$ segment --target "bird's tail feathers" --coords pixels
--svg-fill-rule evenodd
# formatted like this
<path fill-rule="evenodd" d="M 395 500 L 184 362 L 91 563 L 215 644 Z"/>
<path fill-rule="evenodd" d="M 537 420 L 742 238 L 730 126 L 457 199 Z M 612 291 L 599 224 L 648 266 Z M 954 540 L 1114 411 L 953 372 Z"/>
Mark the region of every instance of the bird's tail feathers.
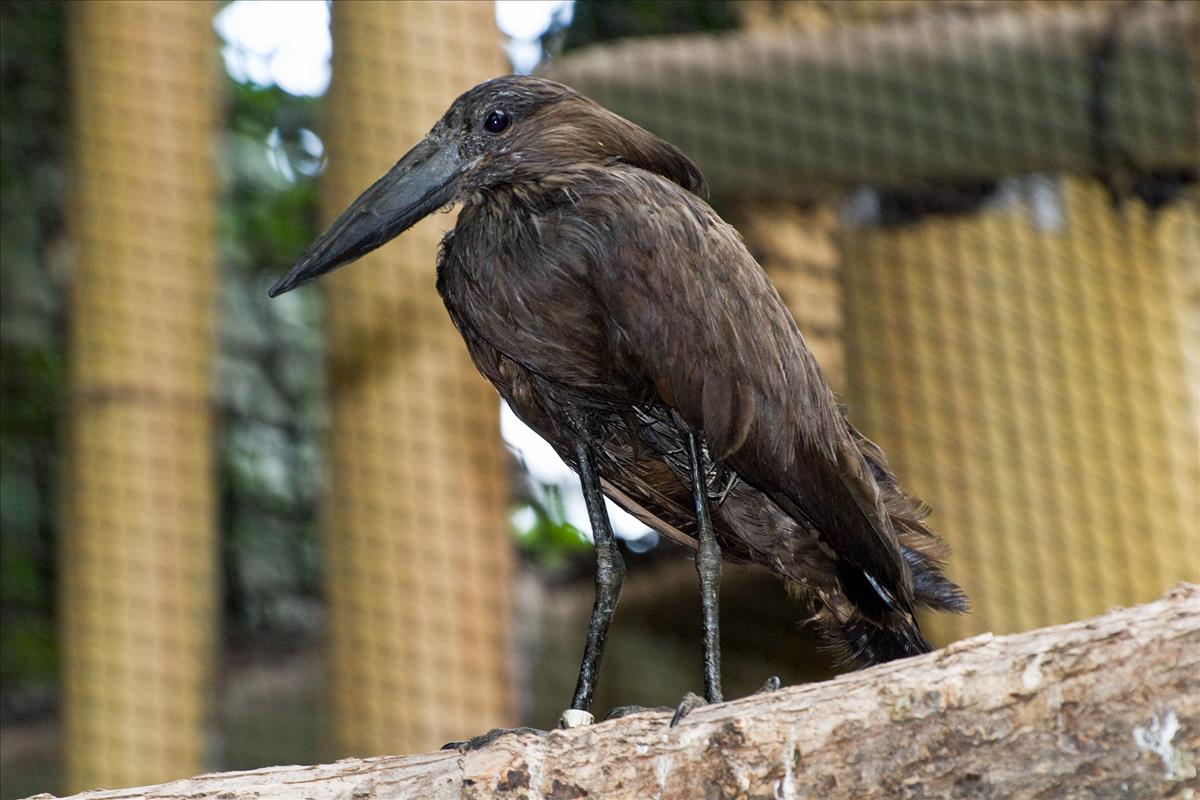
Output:
<path fill-rule="evenodd" d="M 891 472 L 881 449 L 851 426 L 856 442 L 872 473 L 884 508 L 899 542 L 902 555 L 912 576 L 914 601 L 917 606 L 940 611 L 964 613 L 970 610 L 966 594 L 943 574 L 944 561 L 950 551 L 946 544 L 924 524 L 931 511 L 927 504 L 902 490 Z"/>
<path fill-rule="evenodd" d="M 932 648 L 911 619 L 894 621 L 886 626 L 879 626 L 861 617 L 854 617 L 843 623 L 833 622 L 834 630 L 826 630 L 826 638 L 831 649 L 846 663 L 865 667 L 931 652 Z"/>
<path fill-rule="evenodd" d="M 864 667 L 930 652 L 932 648 L 921 632 L 914 618 L 905 612 L 892 612 L 883 620 L 875 621 L 861 613 L 843 596 L 829 596 L 822 592 L 813 593 L 798 584 L 788 582 L 793 594 L 809 597 L 817 609 L 810 620 L 816 623 L 825 641 L 825 647 L 839 666 Z"/>
<path fill-rule="evenodd" d="M 881 619 L 873 619 L 860 609 L 843 594 L 832 596 L 824 593 L 803 591 L 798 585 L 790 584 L 794 594 L 808 594 L 818 610 L 813 617 L 838 661 L 845 665 L 867 666 L 930 652 L 931 648 L 913 615 L 899 610 L 891 610 Z M 908 546 L 902 533 L 901 552 L 912 574 L 913 598 L 915 605 L 937 611 L 961 613 L 968 611 L 967 598 L 960 588 L 942 574 L 940 562 L 927 553 Z"/>
<path fill-rule="evenodd" d="M 941 571 L 949 548 L 924 524 L 931 511 L 922 501 L 904 492 L 891 472 L 880 448 L 851 427 L 857 445 L 871 472 L 881 503 L 899 543 L 901 554 L 911 576 L 913 606 L 939 611 L 962 613 L 969 610 L 967 596 Z M 929 652 L 932 648 L 924 637 L 914 616 L 894 603 L 882 616 L 879 608 L 859 609 L 843 590 L 833 595 L 792 584 L 793 593 L 810 597 L 817 609 L 814 617 L 831 649 L 844 663 L 867 666 Z M 845 583 L 847 576 L 842 574 L 839 582 Z"/>
<path fill-rule="evenodd" d="M 942 612 L 965 613 L 969 611 L 969 604 L 966 594 L 952 581 L 943 574 L 941 561 L 904 543 L 902 538 L 901 550 L 912 576 L 914 600 L 918 606 Z"/>

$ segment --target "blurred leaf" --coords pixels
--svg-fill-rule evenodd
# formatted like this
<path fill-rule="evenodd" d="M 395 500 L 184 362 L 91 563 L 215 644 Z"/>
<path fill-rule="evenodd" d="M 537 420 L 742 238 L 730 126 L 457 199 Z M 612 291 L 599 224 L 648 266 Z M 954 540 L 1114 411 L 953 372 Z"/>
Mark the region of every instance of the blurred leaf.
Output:
<path fill-rule="evenodd" d="M 58 464 L 58 427 L 66 383 L 64 319 L 66 278 L 63 215 L 68 104 L 63 102 L 66 4 L 16 1 L 0 3 L 0 86 L 4 87 L 0 115 L 0 239 L 0 446 L 0 688 L 0 709 L 10 709 L 14 693 L 32 686 L 49 685 L 54 676 L 53 590 Z"/>
<path fill-rule="evenodd" d="M 296 293 L 268 302 L 265 285 L 299 255 L 315 235 L 316 184 L 309 173 L 320 160 L 309 149 L 319 146 L 314 133 L 320 99 L 292 96 L 277 87 L 260 87 L 228 81 L 226 128 L 219 156 L 222 191 L 218 222 L 223 268 L 217 396 L 221 415 L 219 446 L 223 584 L 226 592 L 227 631 L 313 630 L 319 621 L 320 532 L 317 523 L 321 465 L 318 439 L 325 416 L 324 374 L 319 292 Z"/>
<path fill-rule="evenodd" d="M 514 527 L 521 552 L 549 570 L 561 567 L 578 554 L 590 550 L 592 545 L 588 537 L 567 520 L 559 487 L 552 485 L 541 485 L 524 497 L 518 509 L 532 511 L 532 523 L 525 527 Z"/>
<path fill-rule="evenodd" d="M 601 42 L 637 36 L 656 36 L 694 32 L 714 32 L 736 28 L 739 21 L 731 0 L 628 0 L 576 0 L 572 22 L 566 33 L 563 49 L 568 51 Z"/>

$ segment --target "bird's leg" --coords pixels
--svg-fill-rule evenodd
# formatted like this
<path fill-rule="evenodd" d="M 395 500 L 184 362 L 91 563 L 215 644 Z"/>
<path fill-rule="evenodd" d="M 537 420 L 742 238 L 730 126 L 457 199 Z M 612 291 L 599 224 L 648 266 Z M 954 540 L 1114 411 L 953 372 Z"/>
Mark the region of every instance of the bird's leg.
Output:
<path fill-rule="evenodd" d="M 720 666 L 719 619 L 719 587 L 721 571 L 721 554 L 713 529 L 707 501 L 707 481 L 699 442 L 695 432 L 688 428 L 686 432 L 692 484 L 698 528 L 699 545 L 695 561 L 700 583 L 703 627 L 705 700 L 709 703 L 718 703 L 722 701 Z"/>
<path fill-rule="evenodd" d="M 596 554 L 595 599 L 576 689 L 569 709 L 563 712 L 559 722 L 559 727 L 568 728 L 591 724 L 593 717 L 590 713 L 600 661 L 605 645 L 611 620 L 617 604 L 625 573 L 625 566 L 610 525 L 590 446 L 582 442 L 576 448 L 579 474 L 592 528 Z M 499 737 L 516 733 L 543 733 L 531 728 L 495 729 L 467 740 L 447 743 L 442 749 L 474 750 L 489 745 Z"/>
<path fill-rule="evenodd" d="M 596 559 L 595 598 L 577 684 L 570 708 L 563 715 L 560 725 L 570 727 L 591 722 L 590 708 L 592 704 L 599 665 L 606 641 L 611 620 L 618 601 L 625 572 L 625 566 L 610 525 L 590 446 L 582 441 L 576 448 L 579 473 L 593 535 Z"/>

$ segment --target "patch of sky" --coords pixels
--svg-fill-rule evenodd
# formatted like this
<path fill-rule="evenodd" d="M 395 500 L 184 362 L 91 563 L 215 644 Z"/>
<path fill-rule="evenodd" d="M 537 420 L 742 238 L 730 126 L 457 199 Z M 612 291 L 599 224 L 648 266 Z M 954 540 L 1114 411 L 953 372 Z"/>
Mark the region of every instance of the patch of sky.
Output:
<path fill-rule="evenodd" d="M 508 38 L 504 46 L 514 71 L 519 74 L 530 74 L 542 60 L 544 53 L 541 40 L 546 33 L 564 29 L 569 25 L 573 17 L 574 0 L 497 0 L 495 5 L 497 25 Z"/>
<path fill-rule="evenodd" d="M 550 445 L 522 422 L 508 406 L 501 403 L 501 437 L 523 465 L 529 480 L 537 487 L 551 487 L 556 490 L 561 501 L 565 521 L 590 538 L 591 534 L 586 504 L 576 475 L 562 460 Z M 605 500 L 615 536 L 627 540 L 633 550 L 647 549 L 657 543 L 657 535 L 641 522 L 611 502 Z M 534 525 L 535 520 L 531 511 L 520 508 L 511 521 L 519 531 Z"/>
<path fill-rule="evenodd" d="M 324 0 L 236 0 L 219 11 L 214 19 L 214 27 L 223 40 L 222 54 L 227 71 L 234 80 L 263 87 L 276 86 L 292 95 L 316 97 L 324 94 L 330 82 L 332 45 L 329 3 Z"/>

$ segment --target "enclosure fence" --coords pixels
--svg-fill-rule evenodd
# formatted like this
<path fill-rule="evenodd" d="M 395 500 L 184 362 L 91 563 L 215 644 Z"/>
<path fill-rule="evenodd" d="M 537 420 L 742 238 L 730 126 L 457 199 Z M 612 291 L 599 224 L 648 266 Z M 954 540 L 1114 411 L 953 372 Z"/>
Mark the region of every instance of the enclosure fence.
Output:
<path fill-rule="evenodd" d="M 1200 5 L 1187 2 L 1017 2 L 735 3 L 740 29 L 602 43 L 556 58 L 541 69 L 680 146 L 711 178 L 713 201 L 774 278 L 856 425 L 884 448 L 903 484 L 934 506 L 932 525 L 953 548 L 947 571 L 973 598 L 973 614 L 925 621 L 939 644 L 976 633 L 1021 631 L 1155 598 L 1175 581 L 1200 579 Z M 213 764 L 205 752 L 218 619 L 213 444 L 215 250 L 212 238 L 217 57 L 209 2 L 74 3 L 70 44 L 75 135 L 68 492 L 61 547 L 62 712 L 68 788 L 140 784 L 186 775 Z M 355 266 L 327 278 L 329 405 L 323 522 L 331 751 L 357 755 L 419 751 L 517 720 L 522 683 L 538 669 L 518 669 L 508 519 L 510 473 L 498 432 L 496 396 L 475 371 L 433 288 L 436 242 L 454 219 L 439 213 Z M 323 123 L 330 167 L 320 184 L 323 223 L 384 172 L 471 84 L 506 71 L 491 2 L 333 3 L 333 77 Z"/>
<path fill-rule="evenodd" d="M 824 355 L 854 423 L 883 446 L 903 483 L 934 506 L 933 525 L 953 548 L 948 570 L 974 600 L 974 614 L 926 620 L 938 642 L 986 631 L 1009 632 L 1055 623 L 1154 598 L 1172 583 L 1200 575 L 1200 193 L 1196 181 L 1200 158 L 1200 6 L 1165 2 L 944 3 L 915 1 L 899 3 L 744 3 L 742 30 L 726 34 L 634 39 L 582 51 L 548 67 L 548 73 L 680 145 L 710 177 L 716 206 L 735 220 L 786 295 L 806 261 L 836 264 L 835 294 L 803 292 L 788 298 L 801 328 L 820 350 L 834 332 L 846 362 Z M 797 215 L 818 219 L 836 209 L 833 253 L 822 240 L 798 236 Z"/>
<path fill-rule="evenodd" d="M 327 564 L 333 705 L 337 752 L 355 755 L 423 750 L 511 721 L 515 706 L 511 658 L 510 586 L 512 550 L 506 523 L 508 484 L 495 395 L 473 367 L 433 287 L 437 242 L 454 219 L 437 214 L 359 264 L 329 277 L 327 314 L 332 418 L 327 440 L 330 487 L 327 499 Z M 431 4 L 343 3 L 334 5 L 334 76 L 328 111 L 330 168 L 321 205 L 328 222 L 427 131 L 461 91 L 505 69 L 491 3 L 456 2 Z"/>

